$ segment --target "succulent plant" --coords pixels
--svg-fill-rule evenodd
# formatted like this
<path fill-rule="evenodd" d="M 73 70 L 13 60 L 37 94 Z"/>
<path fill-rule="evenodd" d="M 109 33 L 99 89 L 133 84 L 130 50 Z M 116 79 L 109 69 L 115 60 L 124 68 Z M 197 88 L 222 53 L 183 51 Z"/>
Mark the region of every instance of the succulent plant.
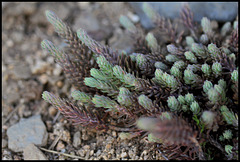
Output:
<path fill-rule="evenodd" d="M 135 42 L 133 52 L 118 51 L 102 44 L 91 38 L 83 29 L 79 29 L 76 33 L 51 11 L 46 11 L 46 17 L 60 37 L 64 38 L 69 47 L 65 51 L 58 48 L 51 42 L 47 40 L 42 41 L 42 48 L 47 50 L 61 66 L 66 75 L 75 86 L 76 90 L 71 93 L 72 98 L 81 104 L 77 105 L 66 99 L 62 99 L 47 91 L 43 92 L 42 98 L 60 110 L 64 116 L 74 124 L 97 129 L 109 129 L 120 131 L 122 139 L 133 138 L 147 133 L 149 142 L 162 144 L 160 149 L 164 149 L 168 159 L 189 160 L 213 158 L 218 159 L 230 159 L 224 154 L 237 154 L 234 143 L 229 139 L 235 140 L 238 135 L 238 117 L 237 113 L 238 101 L 238 36 L 237 19 L 234 23 L 228 22 L 219 29 L 212 28 L 209 18 L 203 17 L 200 24 L 193 21 L 193 14 L 187 4 L 180 13 L 182 22 L 186 26 L 186 31 L 178 31 L 171 21 L 159 15 L 148 3 L 144 3 L 143 8 L 146 15 L 152 20 L 159 32 L 151 31 L 147 33 L 140 27 L 138 27 L 125 16 L 120 16 L 120 22 Z M 159 33 L 164 36 L 164 42 L 159 37 Z M 209 155 L 210 150 L 215 153 Z M 232 156 L 233 160 L 238 156 Z"/>

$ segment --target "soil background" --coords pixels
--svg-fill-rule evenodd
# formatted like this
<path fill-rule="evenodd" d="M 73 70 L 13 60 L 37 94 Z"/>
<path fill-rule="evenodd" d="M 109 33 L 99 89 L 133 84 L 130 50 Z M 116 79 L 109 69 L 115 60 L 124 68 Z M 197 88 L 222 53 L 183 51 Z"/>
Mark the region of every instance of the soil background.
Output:
<path fill-rule="evenodd" d="M 108 44 L 114 48 L 121 50 L 131 51 L 131 39 L 119 23 L 119 19 L 120 15 L 128 15 L 136 24 L 140 20 L 128 4 L 123 2 L 112 3 L 96 2 L 80 2 L 54 3 L 32 2 L 23 3 L 17 2 L 3 2 L 2 5 L 2 160 L 39 159 L 46 159 L 50 160 L 61 159 L 127 159 L 143 160 L 150 159 L 163 159 L 158 150 L 156 145 L 148 142 L 145 138 L 137 137 L 130 139 L 121 139 L 119 136 L 121 132 L 111 131 L 97 131 L 79 126 L 73 126 L 53 107 L 42 99 L 41 95 L 43 91 L 47 91 L 64 98 L 70 98 L 71 92 L 75 89 L 64 76 L 60 66 L 55 63 L 53 58 L 43 51 L 40 44 L 42 40 L 47 39 L 60 47 L 64 47 L 63 40 L 54 32 L 54 28 L 47 20 L 45 16 L 45 10 L 51 10 L 57 14 L 60 18 L 75 30 L 82 28 L 86 30 L 90 36 L 104 44 Z M 36 115 L 40 115 L 41 119 L 45 126 L 48 138 L 46 144 L 27 146 L 33 149 L 24 149 L 18 152 L 9 149 L 9 138 L 6 131 L 12 126 L 18 123 L 22 119 L 28 119 Z M 50 151 L 62 152 L 62 154 L 57 154 Z M 40 149 L 45 148 L 46 150 Z"/>

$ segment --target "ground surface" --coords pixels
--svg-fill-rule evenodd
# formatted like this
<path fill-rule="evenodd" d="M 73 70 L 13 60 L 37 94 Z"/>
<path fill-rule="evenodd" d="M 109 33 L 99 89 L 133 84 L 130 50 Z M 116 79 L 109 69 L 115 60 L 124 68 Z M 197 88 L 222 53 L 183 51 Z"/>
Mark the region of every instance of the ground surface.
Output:
<path fill-rule="evenodd" d="M 21 159 L 30 159 L 35 156 L 38 159 L 77 159 L 81 158 L 86 159 L 163 159 L 158 152 L 155 145 L 148 143 L 145 138 L 135 138 L 128 140 L 121 140 L 119 136 L 120 132 L 111 131 L 103 132 L 98 132 L 85 128 L 72 126 L 57 110 L 45 102 L 41 97 L 42 92 L 46 90 L 63 97 L 68 98 L 74 89 L 65 78 L 60 67 L 54 63 L 54 59 L 41 49 L 40 43 L 43 39 L 47 39 L 61 46 L 63 40 L 57 36 L 51 24 L 47 22 L 44 11 L 51 10 L 76 30 L 80 27 L 88 31 L 93 38 L 103 43 L 107 43 L 115 48 L 129 50 L 131 49 L 131 41 L 124 30 L 120 26 L 118 19 L 121 14 L 129 15 L 134 21 L 138 21 L 138 17 L 136 17 L 130 7 L 125 3 L 79 3 L 75 2 L 65 3 L 8 3 L 4 2 L 2 9 L 2 77 L 2 159 L 14 160 Z M 9 148 L 9 138 L 6 131 L 12 126 L 16 124 L 23 118 L 28 119 L 34 115 L 39 115 L 46 128 L 47 142 L 40 145 L 47 150 L 35 150 L 35 146 L 28 146 L 28 149 L 17 152 Z M 62 155 L 50 152 L 50 150 L 64 153 L 69 155 Z M 35 155 L 28 155 L 31 153 Z"/>

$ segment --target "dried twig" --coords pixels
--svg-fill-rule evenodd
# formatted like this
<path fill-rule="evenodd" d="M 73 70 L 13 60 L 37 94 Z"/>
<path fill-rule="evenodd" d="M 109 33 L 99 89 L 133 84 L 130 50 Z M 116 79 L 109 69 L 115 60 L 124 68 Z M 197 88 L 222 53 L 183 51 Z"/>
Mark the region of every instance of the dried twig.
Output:
<path fill-rule="evenodd" d="M 56 115 L 53 120 L 53 124 L 57 122 L 56 121 L 61 113 L 61 111 L 59 109 Z"/>
<path fill-rule="evenodd" d="M 48 149 L 50 150 L 55 147 L 55 146 L 59 140 L 62 136 L 63 132 L 61 130 L 61 134 L 57 137 L 59 138 L 55 138 L 55 139 Z"/>
<path fill-rule="evenodd" d="M 164 154 L 163 152 L 160 151 L 162 150 L 158 149 L 158 151 L 162 157 L 166 160 L 169 160 Z M 159 147 L 159 144 L 157 144 L 157 147 Z"/>
<path fill-rule="evenodd" d="M 56 154 L 60 154 L 68 157 L 80 159 L 84 160 L 86 159 L 78 156 L 68 154 L 55 151 L 46 149 L 41 147 L 38 148 L 44 151 Z"/>

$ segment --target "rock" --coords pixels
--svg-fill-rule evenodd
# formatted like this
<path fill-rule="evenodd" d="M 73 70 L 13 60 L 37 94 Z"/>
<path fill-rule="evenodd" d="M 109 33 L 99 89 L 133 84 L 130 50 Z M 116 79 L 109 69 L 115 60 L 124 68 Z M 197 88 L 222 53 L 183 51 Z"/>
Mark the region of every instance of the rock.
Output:
<path fill-rule="evenodd" d="M 199 2 L 189 2 L 189 6 L 191 10 L 194 14 L 194 20 L 198 22 L 200 22 L 202 17 L 207 17 L 212 20 L 216 20 L 221 22 L 232 21 L 236 18 L 238 11 L 238 3 L 236 2 L 203 2 L 205 3 Z M 148 2 L 160 15 L 165 17 L 168 18 L 174 19 L 175 18 L 180 17 L 180 12 L 184 2 Z M 147 29 L 153 28 L 153 24 L 150 20 L 145 14 L 142 9 L 143 2 L 129 2 L 131 6 L 139 16 L 141 24 Z"/>
<path fill-rule="evenodd" d="M 34 116 L 26 119 L 22 118 L 17 124 L 11 126 L 7 131 L 8 139 L 8 148 L 14 151 L 14 152 L 18 152 L 23 151 L 23 149 L 27 146 L 32 143 L 37 145 L 40 146 L 45 146 L 47 142 L 48 134 L 45 126 L 41 119 L 41 117 L 40 115 L 36 115 Z"/>
<path fill-rule="evenodd" d="M 81 143 L 81 135 L 80 131 L 79 131 L 75 133 L 73 137 L 73 146 L 77 148 Z"/>
<path fill-rule="evenodd" d="M 47 158 L 43 153 L 43 152 L 38 149 L 35 145 L 31 143 L 31 144 L 28 145 L 23 151 L 24 160 L 48 160 Z"/>

